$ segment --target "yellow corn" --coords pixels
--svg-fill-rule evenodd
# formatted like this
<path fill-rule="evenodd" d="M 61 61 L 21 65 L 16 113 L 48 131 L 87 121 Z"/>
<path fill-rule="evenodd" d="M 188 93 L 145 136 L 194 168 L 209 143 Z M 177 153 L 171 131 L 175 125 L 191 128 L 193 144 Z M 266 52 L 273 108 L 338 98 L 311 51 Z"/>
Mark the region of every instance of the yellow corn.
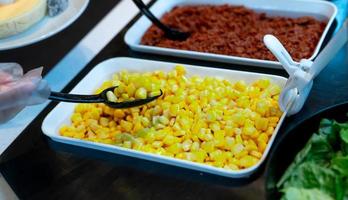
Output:
<path fill-rule="evenodd" d="M 206 142 L 203 142 L 201 146 L 203 150 L 204 150 L 209 153 L 213 152 L 215 150 L 215 146 L 214 142 L 210 141 Z"/>
<path fill-rule="evenodd" d="M 174 154 L 177 154 L 183 151 L 182 144 L 180 143 L 175 143 L 173 144 L 167 148 L 167 151 Z"/>
<path fill-rule="evenodd" d="M 192 145 L 192 141 L 190 140 L 185 140 L 183 143 L 183 150 L 185 151 L 189 151 Z"/>
<path fill-rule="evenodd" d="M 263 118 L 259 117 L 260 118 L 257 118 L 255 122 L 255 126 L 258 130 L 262 131 L 266 131 L 268 127 L 268 122 L 269 122 L 267 118 Z"/>
<path fill-rule="evenodd" d="M 152 143 L 152 146 L 157 149 L 161 148 L 163 146 L 163 142 L 161 141 L 156 141 Z"/>
<path fill-rule="evenodd" d="M 106 81 L 95 93 L 112 86 L 118 86 L 115 90 L 107 93 L 107 98 L 112 102 L 138 99 L 142 99 L 159 95 L 163 91 L 162 97 L 144 106 L 130 109 L 113 109 L 101 104 L 81 104 L 77 105 L 71 118 L 71 124 L 62 126 L 59 133 L 63 136 L 116 145 L 122 147 L 201 163 L 230 170 L 238 170 L 247 168 L 256 164 L 261 158 L 269 140 L 277 125 L 282 114 L 277 102 L 281 88 L 265 78 L 250 84 L 242 81 L 231 82 L 220 78 L 208 77 L 203 78 L 198 76 L 186 77 L 186 69 L 182 66 L 177 66 L 173 71 L 166 73 L 162 71 L 148 72 L 143 74 L 124 71 L 114 74 L 111 80 Z"/>
<path fill-rule="evenodd" d="M 130 132 L 132 130 L 133 126 L 133 124 L 131 122 L 123 120 L 121 120 L 120 124 L 124 131 L 125 129 L 126 132 Z"/>
<path fill-rule="evenodd" d="M 136 90 L 135 94 L 135 98 L 139 99 L 143 99 L 147 98 L 147 90 L 144 88 L 140 88 Z"/>
<path fill-rule="evenodd" d="M 153 97 L 158 96 L 161 94 L 161 91 L 153 91 L 155 92 L 150 92 L 149 97 Z"/>
<path fill-rule="evenodd" d="M 258 159 L 254 157 L 247 155 L 243 157 L 240 160 L 240 165 L 245 168 L 251 167 L 251 166 L 255 165 L 258 161 Z"/>
<path fill-rule="evenodd" d="M 114 117 L 120 119 L 124 118 L 126 116 L 124 112 L 122 110 L 118 109 L 117 108 L 114 112 Z"/>
<path fill-rule="evenodd" d="M 196 141 L 192 143 L 191 147 L 191 151 L 194 152 L 200 150 L 200 144 Z"/>
<path fill-rule="evenodd" d="M 113 92 L 112 91 L 108 91 L 106 94 L 108 101 L 113 102 L 117 102 L 117 98 Z"/>
<path fill-rule="evenodd" d="M 104 117 L 101 117 L 99 121 L 100 121 L 100 125 L 106 127 L 109 125 L 109 119 Z"/>
<path fill-rule="evenodd" d="M 257 158 L 258 159 L 260 159 L 262 157 L 262 153 L 261 153 L 256 150 L 252 150 L 254 151 L 251 151 L 250 155 L 251 155 Z"/>

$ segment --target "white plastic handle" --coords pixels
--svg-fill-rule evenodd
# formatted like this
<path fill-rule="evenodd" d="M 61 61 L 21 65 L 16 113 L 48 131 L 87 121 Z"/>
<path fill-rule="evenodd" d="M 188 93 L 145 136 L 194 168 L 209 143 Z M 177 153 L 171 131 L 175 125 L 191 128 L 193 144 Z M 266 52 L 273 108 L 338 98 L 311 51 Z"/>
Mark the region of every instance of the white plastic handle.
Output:
<path fill-rule="evenodd" d="M 313 80 L 310 80 L 306 79 L 306 72 L 305 72 L 301 70 L 297 70 L 289 79 L 287 83 L 283 89 L 279 97 L 279 105 L 282 110 L 283 111 L 287 110 L 287 116 L 289 116 L 293 115 L 297 113 L 301 110 L 305 103 L 308 97 L 310 92 L 313 85 Z M 289 109 L 288 106 L 291 102 L 291 106 Z"/>
<path fill-rule="evenodd" d="M 289 75 L 294 73 L 297 69 L 297 68 L 293 67 L 298 65 L 298 64 L 294 62 L 290 55 L 283 45 L 281 43 L 275 36 L 271 35 L 265 35 L 263 41 L 264 39 L 264 43 L 268 49 L 269 49 L 282 65 L 288 73 Z"/>
<path fill-rule="evenodd" d="M 0 0 L 0 5 L 10 4 L 15 2 L 15 0 Z"/>

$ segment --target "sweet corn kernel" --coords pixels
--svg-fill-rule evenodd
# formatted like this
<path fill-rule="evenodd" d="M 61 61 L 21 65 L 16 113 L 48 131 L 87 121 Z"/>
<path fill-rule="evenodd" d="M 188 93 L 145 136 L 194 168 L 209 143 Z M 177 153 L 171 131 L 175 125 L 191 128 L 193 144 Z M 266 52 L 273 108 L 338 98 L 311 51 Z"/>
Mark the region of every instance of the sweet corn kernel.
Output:
<path fill-rule="evenodd" d="M 236 82 L 234 86 L 236 90 L 240 91 L 241 92 L 245 91 L 247 87 L 246 83 L 243 81 L 240 81 Z"/>
<path fill-rule="evenodd" d="M 192 141 L 190 140 L 186 140 L 183 142 L 183 146 L 182 146 L 184 151 L 189 151 L 190 150 L 192 145 Z"/>
<path fill-rule="evenodd" d="M 120 124 L 123 129 L 128 132 L 130 132 L 132 130 L 133 126 L 133 124 L 131 122 L 123 120 L 121 120 Z"/>
<path fill-rule="evenodd" d="M 267 146 L 267 143 L 265 142 L 259 142 L 258 144 L 258 148 L 259 152 L 262 152 L 262 154 L 265 150 Z"/>
<path fill-rule="evenodd" d="M 114 112 L 114 117 L 120 119 L 124 118 L 126 116 L 124 112 L 122 111 L 124 110 L 116 109 Z"/>
<path fill-rule="evenodd" d="M 260 144 L 262 142 L 267 143 L 268 142 L 268 138 L 267 134 L 263 133 L 259 135 L 257 139 L 257 140 Z"/>
<path fill-rule="evenodd" d="M 198 162 L 203 163 L 204 161 L 207 157 L 207 153 L 203 150 L 198 150 L 200 151 L 193 151 L 193 154 L 196 160 L 196 162 Z"/>
<path fill-rule="evenodd" d="M 101 117 L 99 121 L 100 125 L 106 127 L 109 125 L 109 119 L 104 117 Z"/>
<path fill-rule="evenodd" d="M 251 167 L 251 166 L 255 165 L 258 161 L 259 160 L 254 157 L 247 155 L 243 157 L 240 160 L 240 165 L 245 168 Z"/>
<path fill-rule="evenodd" d="M 179 65 L 175 67 L 175 71 L 177 72 L 177 75 L 181 76 L 186 74 L 186 70 L 184 66 L 180 65 Z"/>
<path fill-rule="evenodd" d="M 262 153 L 261 153 L 256 150 L 252 150 L 254 151 L 251 151 L 250 155 L 251 155 L 259 159 L 262 157 Z"/>
<path fill-rule="evenodd" d="M 252 125 L 247 125 L 249 126 L 245 126 L 242 131 L 243 134 L 248 136 L 252 136 L 257 133 L 257 132 L 256 128 Z"/>
<path fill-rule="evenodd" d="M 225 165 L 224 168 L 224 169 L 231 170 L 239 170 L 239 167 L 237 165 L 233 164 L 227 164 L 229 165 Z"/>
<path fill-rule="evenodd" d="M 201 145 L 202 149 L 209 153 L 214 151 L 215 150 L 215 146 L 214 142 L 210 141 L 206 142 L 203 142 Z"/>
<path fill-rule="evenodd" d="M 150 92 L 149 97 L 153 97 L 161 95 L 161 91 L 153 91 L 155 92 Z"/>
<path fill-rule="evenodd" d="M 132 83 L 131 83 L 127 86 L 126 86 L 125 90 L 127 93 L 129 97 L 135 96 L 134 95 L 134 94 L 136 90 L 136 88 L 134 84 Z"/>
<path fill-rule="evenodd" d="M 112 91 L 108 91 L 106 94 L 107 98 L 108 101 L 113 102 L 117 102 L 117 98 L 113 92 Z"/>
<path fill-rule="evenodd" d="M 173 144 L 167 148 L 167 151 L 170 153 L 177 154 L 183 151 L 182 144 L 180 143 L 175 143 Z"/>
<path fill-rule="evenodd" d="M 135 98 L 138 99 L 146 99 L 147 97 L 147 90 L 144 88 L 140 88 L 136 90 L 135 94 Z"/>
<path fill-rule="evenodd" d="M 209 154 L 211 160 L 219 162 L 224 162 L 225 160 L 225 158 L 223 152 L 221 150 L 217 150 L 212 152 Z"/>
<path fill-rule="evenodd" d="M 79 113 L 74 113 L 71 117 L 71 121 L 74 123 L 78 123 L 83 122 L 83 119 L 81 114 Z"/>
<path fill-rule="evenodd" d="M 231 152 L 235 155 L 239 154 L 240 153 L 244 150 L 244 145 L 239 143 L 235 144 L 232 148 Z"/>
<path fill-rule="evenodd" d="M 272 127 L 268 127 L 267 131 L 265 132 L 270 138 L 273 133 L 274 131 L 274 128 Z"/>
<path fill-rule="evenodd" d="M 262 131 L 266 131 L 268 127 L 268 120 L 267 118 L 263 118 L 259 117 L 261 118 L 257 118 L 255 122 L 255 126 L 258 130 Z"/>
<path fill-rule="evenodd" d="M 132 146 L 132 142 L 130 141 L 124 141 L 123 146 L 123 147 L 128 148 L 130 149 Z"/>
<path fill-rule="evenodd" d="M 179 104 L 173 104 L 170 108 L 170 113 L 172 116 L 176 116 L 179 112 L 180 111 L 180 107 Z"/>
<path fill-rule="evenodd" d="M 175 136 L 170 135 L 166 135 L 163 140 L 164 144 L 167 145 L 171 145 L 179 141 L 178 140 Z"/>
<path fill-rule="evenodd" d="M 157 149 L 162 147 L 163 146 L 163 142 L 161 141 L 156 141 L 152 143 L 152 145 L 154 148 L 158 148 Z"/>
<path fill-rule="evenodd" d="M 221 128 L 218 122 L 214 122 L 210 124 L 209 127 L 209 128 L 215 132 L 220 130 Z"/>
<path fill-rule="evenodd" d="M 241 136 L 241 135 L 237 135 L 236 138 L 236 142 L 240 144 L 244 143 L 243 142 L 243 140 Z"/>
<path fill-rule="evenodd" d="M 194 152 L 199 150 L 200 148 L 200 144 L 196 141 L 192 143 L 191 147 L 191 151 L 193 151 Z"/>

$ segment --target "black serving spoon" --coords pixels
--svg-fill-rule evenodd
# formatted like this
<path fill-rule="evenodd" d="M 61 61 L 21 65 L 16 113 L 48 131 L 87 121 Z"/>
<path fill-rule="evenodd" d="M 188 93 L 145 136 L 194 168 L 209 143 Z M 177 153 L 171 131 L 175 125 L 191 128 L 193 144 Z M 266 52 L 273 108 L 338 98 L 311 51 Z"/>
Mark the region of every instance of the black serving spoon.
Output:
<path fill-rule="evenodd" d="M 154 16 L 147 6 L 140 0 L 133 0 L 133 1 L 143 14 L 150 20 L 159 28 L 163 31 L 164 31 L 166 37 L 172 40 L 178 40 L 182 41 L 187 39 L 191 34 L 188 32 L 183 32 L 169 27 L 161 22 L 158 18 Z"/>
<path fill-rule="evenodd" d="M 151 97 L 144 99 L 139 99 L 131 101 L 119 102 L 112 102 L 108 100 L 107 96 L 107 92 L 112 91 L 113 92 L 116 87 L 111 87 L 109 88 L 104 90 L 100 93 L 96 95 L 82 95 L 70 94 L 54 92 L 51 92 L 49 99 L 53 101 L 63 102 L 80 103 L 103 103 L 112 108 L 130 108 L 140 106 L 148 103 L 155 100 L 156 99 L 163 95 L 163 93 L 161 89 L 161 94 L 153 97 Z"/>

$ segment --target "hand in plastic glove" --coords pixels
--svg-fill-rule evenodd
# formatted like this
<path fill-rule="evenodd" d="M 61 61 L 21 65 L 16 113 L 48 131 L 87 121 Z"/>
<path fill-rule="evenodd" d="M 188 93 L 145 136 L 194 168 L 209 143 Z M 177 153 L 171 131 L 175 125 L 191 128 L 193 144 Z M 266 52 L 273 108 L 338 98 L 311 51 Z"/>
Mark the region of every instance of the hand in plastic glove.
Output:
<path fill-rule="evenodd" d="M 42 72 L 42 68 L 38 68 L 30 71 L 27 74 L 23 75 L 23 70 L 19 64 L 13 63 L 0 63 L 0 123 L 4 123 L 12 118 L 26 106 L 38 104 L 42 103 L 46 101 L 50 93 L 50 89 L 46 81 L 42 80 L 41 74 Z"/>

